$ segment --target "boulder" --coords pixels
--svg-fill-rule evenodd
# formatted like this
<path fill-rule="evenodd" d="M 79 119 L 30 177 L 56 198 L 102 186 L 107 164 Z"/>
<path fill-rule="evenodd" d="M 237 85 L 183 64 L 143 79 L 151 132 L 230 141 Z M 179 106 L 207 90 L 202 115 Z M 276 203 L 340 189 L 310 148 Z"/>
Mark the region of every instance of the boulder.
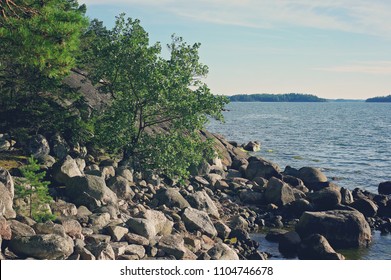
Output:
<path fill-rule="evenodd" d="M 140 245 L 144 246 L 148 246 L 150 242 L 149 241 L 148 239 L 140 235 L 132 233 L 126 233 L 124 237 L 126 241 L 130 244 Z"/>
<path fill-rule="evenodd" d="M 328 180 L 327 178 L 319 169 L 311 167 L 303 167 L 298 170 L 298 172 L 297 177 L 301 179 L 304 182 L 305 186 L 311 190 L 318 190 L 322 188 Z"/>
<path fill-rule="evenodd" d="M 128 255 L 136 255 L 140 259 L 144 258 L 144 257 L 146 253 L 144 246 L 140 245 L 130 244 L 131 245 L 127 245 L 125 249 L 125 254 Z"/>
<path fill-rule="evenodd" d="M 251 157 L 248 159 L 249 163 L 245 173 L 247 179 L 252 180 L 256 177 L 261 177 L 266 179 L 270 179 L 272 177 L 281 177 L 279 168 L 276 164 L 261 158 Z"/>
<path fill-rule="evenodd" d="M 0 152 L 4 151 L 8 151 L 11 147 L 11 143 L 5 139 L 4 138 L 0 138 Z"/>
<path fill-rule="evenodd" d="M 66 141 L 65 140 L 60 134 L 56 134 L 51 140 L 52 146 L 52 152 L 55 157 L 61 160 L 65 158 L 68 154 L 70 152 L 70 148 Z"/>
<path fill-rule="evenodd" d="M 261 144 L 257 141 L 251 141 L 249 142 L 243 146 L 243 149 L 247 151 L 253 152 L 257 152 L 261 150 Z"/>
<path fill-rule="evenodd" d="M 17 236 L 12 239 L 9 244 L 9 249 L 14 253 L 20 257 L 30 257 L 38 259 L 65 259 L 72 254 L 74 249 L 74 245 L 73 241 L 69 236 L 63 237 L 59 235 L 55 234 L 46 234 L 44 235 L 22 236 Z"/>
<path fill-rule="evenodd" d="M 13 195 L 5 185 L 1 182 L 0 183 L 0 215 L 4 215 L 3 216 L 8 219 L 11 219 L 16 217 L 16 213 L 13 208 Z"/>
<path fill-rule="evenodd" d="M 27 147 L 27 153 L 31 155 L 35 158 L 39 159 L 50 154 L 50 147 L 48 142 L 46 138 L 42 135 L 39 134 L 34 136 L 29 140 Z"/>
<path fill-rule="evenodd" d="M 84 176 L 77 176 L 70 178 L 66 185 L 65 192 L 72 202 L 78 206 L 83 205 L 87 207 L 92 210 L 103 205 L 110 204 L 117 205 L 117 197 L 115 193 L 107 187 L 105 182 L 103 178 L 91 175 L 86 175 Z"/>
<path fill-rule="evenodd" d="M 204 191 L 199 191 L 193 194 L 191 194 L 186 197 L 192 207 L 199 210 L 204 211 L 214 218 L 219 218 L 220 216 L 217 206 L 207 193 L 203 190 Z"/>
<path fill-rule="evenodd" d="M 127 228 L 120 226 L 108 226 L 106 230 L 111 237 L 111 240 L 118 242 L 122 240 L 129 231 Z"/>
<path fill-rule="evenodd" d="M 173 222 L 167 219 L 163 213 L 155 210 L 147 210 L 135 218 L 131 216 L 126 223 L 128 226 L 130 231 L 137 234 L 142 236 L 150 240 L 154 239 L 158 235 L 162 235 L 162 236 L 171 234 L 173 227 Z"/>
<path fill-rule="evenodd" d="M 339 187 L 334 186 L 336 187 L 326 187 L 312 193 L 308 193 L 307 196 L 317 210 L 330 210 L 334 209 L 340 204 L 342 199 L 341 197 L 341 193 Z"/>
<path fill-rule="evenodd" d="M 82 238 L 83 236 L 82 231 L 82 227 L 81 225 L 77 220 L 69 218 L 66 218 L 61 220 L 61 223 L 64 228 L 66 234 L 73 238 Z"/>
<path fill-rule="evenodd" d="M 36 233 L 39 234 L 55 234 L 63 237 L 67 237 L 66 236 L 65 230 L 63 226 L 59 224 L 55 224 L 51 221 L 47 221 L 44 223 L 37 223 L 33 225 L 33 227 Z"/>
<path fill-rule="evenodd" d="M 231 229 L 239 229 L 248 230 L 249 226 L 248 222 L 242 216 L 238 215 L 235 215 L 230 218 L 229 223 Z"/>
<path fill-rule="evenodd" d="M 359 211 L 339 210 L 330 210 L 332 211 L 316 212 L 304 212 L 296 226 L 296 230 L 302 239 L 303 239 L 313 234 L 320 234 L 324 236 L 334 248 L 366 247 L 371 240 L 371 229 L 364 216 Z"/>
<path fill-rule="evenodd" d="M 11 198 L 12 200 L 14 197 L 14 181 L 12 177 L 9 172 L 5 169 L 1 167 L 0 168 L 0 183 L 4 183 L 3 184 L 8 191 Z"/>
<path fill-rule="evenodd" d="M 352 193 L 349 189 L 343 188 L 341 188 L 341 203 L 345 205 L 349 205 L 354 202 L 354 199 Z"/>
<path fill-rule="evenodd" d="M 181 209 L 183 209 L 190 206 L 189 202 L 185 199 L 179 191 L 178 189 L 172 188 L 166 188 L 168 189 L 163 189 L 156 194 L 155 198 L 158 199 L 159 203 L 158 205 L 165 205 L 168 207 L 177 207 Z"/>
<path fill-rule="evenodd" d="M 366 217 L 372 217 L 376 216 L 378 210 L 378 206 L 372 201 L 370 199 L 364 198 L 358 198 L 360 199 L 355 200 L 350 206 L 354 208 L 360 212 Z"/>
<path fill-rule="evenodd" d="M 390 195 L 391 193 L 391 181 L 385 181 L 387 182 L 383 182 L 379 184 L 378 188 L 378 192 L 379 194 Z"/>
<path fill-rule="evenodd" d="M 51 204 L 50 207 L 52 211 L 52 212 L 55 216 L 60 217 L 76 216 L 77 214 L 77 208 L 75 204 L 66 202 L 62 200 L 58 200 Z"/>
<path fill-rule="evenodd" d="M 217 231 L 219 237 L 224 240 L 230 236 L 231 230 L 226 224 L 221 221 L 218 221 L 214 223 L 214 225 Z"/>
<path fill-rule="evenodd" d="M 283 206 L 292 202 L 295 201 L 295 198 L 293 190 L 289 185 L 280 180 L 276 178 L 272 177 L 269 181 L 265 192 L 264 195 L 266 202 L 276 204 L 280 206 Z"/>
<path fill-rule="evenodd" d="M 12 232 L 10 225 L 5 218 L 1 215 L 0 216 L 0 236 L 2 240 L 10 240 L 13 235 Z"/>
<path fill-rule="evenodd" d="M 178 234 L 174 234 L 172 235 L 168 235 L 163 237 L 159 240 L 158 247 L 168 255 L 172 255 L 173 256 L 177 259 L 183 259 L 187 251 L 187 250 L 184 244 L 184 240 L 183 237 Z"/>
<path fill-rule="evenodd" d="M 69 183 L 71 177 L 82 176 L 82 174 L 75 160 L 70 156 L 66 156 L 64 159 L 58 162 L 53 165 L 52 173 L 53 177 L 56 182 L 61 184 L 65 184 Z"/>
<path fill-rule="evenodd" d="M 303 240 L 302 241 L 298 249 L 298 255 L 299 259 L 306 260 L 344 260 L 345 258 L 344 256 L 336 252 L 331 246 L 325 237 L 319 234 L 311 235 Z"/>
<path fill-rule="evenodd" d="M 32 236 L 36 234 L 35 230 L 30 226 L 26 224 L 20 222 L 16 220 L 10 220 L 9 223 L 11 228 L 12 234 L 12 236 Z"/>
<path fill-rule="evenodd" d="M 271 228 L 267 234 L 266 233 L 265 239 L 271 242 L 280 242 L 281 237 L 288 233 L 288 231 L 284 229 L 272 228 L 272 230 Z"/>
<path fill-rule="evenodd" d="M 119 167 L 115 169 L 115 172 L 116 176 L 119 176 L 124 178 L 130 182 L 133 182 L 133 174 L 131 170 L 125 167 Z"/>
<path fill-rule="evenodd" d="M 210 257 L 211 260 L 239 260 L 239 258 L 236 252 L 231 248 L 227 245 L 223 243 L 216 243 L 212 248 L 207 251 L 207 253 Z"/>
<path fill-rule="evenodd" d="M 95 256 L 96 260 L 115 260 L 115 253 L 112 247 L 109 243 L 101 243 L 97 244 L 87 244 L 86 247 L 91 253 Z"/>
<path fill-rule="evenodd" d="M 243 204 L 261 205 L 264 201 L 264 197 L 262 193 L 253 191 L 251 190 L 242 190 L 241 192 L 240 190 L 239 197 Z"/>
<path fill-rule="evenodd" d="M 107 226 L 110 221 L 110 217 L 111 218 L 109 213 L 96 213 L 89 216 L 89 223 L 95 228 L 99 230 L 102 229 L 106 226 Z"/>
<path fill-rule="evenodd" d="M 291 257 L 295 256 L 297 253 L 298 248 L 301 242 L 301 239 L 298 233 L 294 231 L 290 231 L 282 235 L 279 239 L 279 245 L 278 249 L 284 256 Z"/>
<path fill-rule="evenodd" d="M 86 243 L 89 244 L 94 244 L 96 245 L 102 243 L 109 243 L 111 239 L 111 236 L 102 234 L 90 234 L 92 235 L 87 235 L 85 238 Z"/>
<path fill-rule="evenodd" d="M 215 237 L 217 235 L 217 231 L 214 226 L 208 215 L 208 214 L 203 211 L 201 211 L 190 207 L 185 209 L 182 215 L 182 219 L 185 224 L 186 228 L 191 231 L 199 231 L 211 237 Z"/>
<path fill-rule="evenodd" d="M 121 199 L 132 200 L 135 195 L 134 191 L 131 189 L 129 181 L 123 177 L 119 176 L 117 176 L 108 180 L 107 185 L 117 196 L 117 197 Z"/>

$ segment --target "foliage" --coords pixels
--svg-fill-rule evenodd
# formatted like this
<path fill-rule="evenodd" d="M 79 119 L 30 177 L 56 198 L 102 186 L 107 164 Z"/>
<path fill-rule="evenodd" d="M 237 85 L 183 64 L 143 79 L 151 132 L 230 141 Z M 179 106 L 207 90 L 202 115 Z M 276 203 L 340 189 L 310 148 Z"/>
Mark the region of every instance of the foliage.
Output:
<path fill-rule="evenodd" d="M 77 115 L 76 108 L 78 95 L 63 86 L 62 80 L 76 63 L 76 58 L 80 45 L 80 38 L 88 23 L 85 13 L 85 6 L 79 6 L 75 0 L 49 0 L 45 1 L 35 0 L 0 0 L 0 7 L 0 77 L 0 107 L 1 129 L 20 134 L 46 133 L 56 131 L 80 131 L 83 124 Z M 77 134 L 76 138 L 80 138 Z"/>
<path fill-rule="evenodd" d="M 33 157 L 30 157 L 27 165 L 22 166 L 20 169 L 24 179 L 22 184 L 17 184 L 15 190 L 15 194 L 16 198 L 20 198 L 27 199 L 28 203 L 28 210 L 30 218 L 32 218 L 37 221 L 40 222 L 51 219 L 54 219 L 54 217 L 46 207 L 45 209 L 45 204 L 52 202 L 52 198 L 49 194 L 48 188 L 49 182 L 43 180 L 46 175 L 46 172 L 37 172 L 41 169 L 37 162 Z"/>
<path fill-rule="evenodd" d="M 249 94 L 251 95 L 242 94 L 230 96 L 230 100 L 234 102 L 238 101 L 241 102 L 326 102 L 326 99 L 320 98 L 314 95 L 309 94 L 289 93 L 287 94 Z"/>
<path fill-rule="evenodd" d="M 102 84 L 101 88 L 112 94 L 114 98 L 112 105 L 100 116 L 96 120 L 96 137 L 100 145 L 115 152 L 122 150 L 125 160 L 132 160 L 135 165 L 144 168 L 156 168 L 171 174 L 184 175 L 188 166 L 193 163 L 200 162 L 205 155 L 210 155 L 210 145 L 202 142 L 196 131 L 204 127 L 208 116 L 222 119 L 221 111 L 227 102 L 226 98 L 213 95 L 205 83 L 200 80 L 208 74 L 208 68 L 199 62 L 198 50 L 201 44 L 187 45 L 181 37 L 172 36 L 172 42 L 168 47 L 170 54 L 170 59 L 164 59 L 161 54 L 161 47 L 159 43 L 150 46 L 147 32 L 142 28 L 138 20 L 127 19 L 122 15 L 117 18 L 115 27 L 111 30 L 104 30 L 101 25 L 95 24 L 96 32 L 91 28 L 89 38 L 93 38 L 90 45 L 92 55 L 88 63 L 94 71 L 90 73 L 93 80 Z"/>
<path fill-rule="evenodd" d="M 365 101 L 368 102 L 391 102 L 391 95 L 389 95 L 387 96 L 377 97 L 369 98 Z"/>

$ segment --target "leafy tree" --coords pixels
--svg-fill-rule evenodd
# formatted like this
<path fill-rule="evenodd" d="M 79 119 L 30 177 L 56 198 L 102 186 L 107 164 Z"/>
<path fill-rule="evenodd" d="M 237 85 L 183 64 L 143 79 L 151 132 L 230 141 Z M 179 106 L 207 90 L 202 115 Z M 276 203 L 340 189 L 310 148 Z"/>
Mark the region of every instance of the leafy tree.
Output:
<path fill-rule="evenodd" d="M 102 146 L 110 149 L 114 152 L 123 151 L 123 159 L 130 160 L 143 168 L 156 168 L 169 174 L 187 175 L 187 166 L 200 162 L 204 155 L 210 155 L 210 148 L 208 143 L 202 143 L 201 138 L 196 132 L 204 127 L 208 116 L 222 119 L 221 111 L 227 102 L 226 98 L 213 95 L 208 87 L 200 78 L 207 76 L 208 68 L 199 62 L 198 50 L 201 44 L 187 45 L 181 37 L 172 36 L 172 43 L 168 46 L 170 53 L 170 59 L 162 58 L 160 43 L 150 45 L 147 31 L 143 29 L 138 20 L 126 19 L 123 14 L 117 17 L 115 26 L 112 30 L 105 32 L 99 27 L 100 35 L 91 43 L 92 57 L 91 62 L 95 71 L 90 73 L 93 80 L 102 84 L 101 88 L 111 93 L 114 98 L 111 106 L 96 120 L 96 135 L 99 142 Z"/>
<path fill-rule="evenodd" d="M 45 208 L 45 204 L 52 202 L 52 198 L 49 194 L 48 189 L 49 182 L 43 180 L 46 175 L 46 172 L 37 172 L 41 169 L 37 162 L 33 157 L 29 157 L 28 164 L 21 167 L 21 171 L 24 178 L 22 184 L 17 184 L 15 190 L 15 194 L 16 198 L 22 198 L 27 199 L 28 203 L 28 212 L 30 217 L 37 221 L 41 222 L 46 220 L 53 219 L 54 217 L 49 210 Z"/>

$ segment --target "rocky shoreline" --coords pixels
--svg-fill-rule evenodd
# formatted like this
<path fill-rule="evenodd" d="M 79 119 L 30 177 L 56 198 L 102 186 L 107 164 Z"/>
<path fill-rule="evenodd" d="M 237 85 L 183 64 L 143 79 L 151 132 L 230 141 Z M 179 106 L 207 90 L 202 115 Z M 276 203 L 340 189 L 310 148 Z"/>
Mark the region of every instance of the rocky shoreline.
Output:
<path fill-rule="evenodd" d="M 351 191 L 330 182 L 322 172 L 312 167 L 297 169 L 286 167 L 283 171 L 275 164 L 264 159 L 251 156 L 245 152 L 235 143 L 229 142 L 221 136 L 202 131 L 201 135 L 205 138 L 214 140 L 218 156 L 212 161 L 193 168 L 191 177 L 186 182 L 175 182 L 155 172 L 136 172 L 117 160 L 99 155 L 79 145 L 70 146 L 61 136 L 57 135 L 48 140 L 40 135 L 33 137 L 25 148 L 27 154 L 32 154 L 40 160 L 42 169 L 46 170 L 51 186 L 51 195 L 56 199 L 46 206 L 56 217 L 54 221 L 38 223 L 19 211 L 27 201 L 14 196 L 15 183 L 20 181 L 19 168 L 0 168 L 0 227 L 1 259 L 135 260 L 142 259 L 212 260 L 237 259 L 265 260 L 271 255 L 262 251 L 262 244 L 250 239 L 250 232 L 267 231 L 267 239 L 274 241 L 284 256 L 296 256 L 300 259 L 345 259 L 334 249 L 362 247 L 368 246 L 371 241 L 371 230 L 378 230 L 388 234 L 391 230 L 391 182 L 384 182 L 379 185 L 379 195 L 358 189 Z M 17 141 L 2 133 L 0 140 L 2 153 L 12 152 Z M 254 142 L 243 146 L 248 150 L 259 149 L 259 143 Z"/>

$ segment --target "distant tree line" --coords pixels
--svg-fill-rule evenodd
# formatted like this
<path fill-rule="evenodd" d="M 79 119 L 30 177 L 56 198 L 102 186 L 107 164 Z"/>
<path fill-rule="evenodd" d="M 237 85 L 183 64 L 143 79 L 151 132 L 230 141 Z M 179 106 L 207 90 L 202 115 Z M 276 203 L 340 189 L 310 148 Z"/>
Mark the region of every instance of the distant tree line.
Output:
<path fill-rule="evenodd" d="M 251 95 L 244 94 L 234 95 L 229 97 L 231 102 L 325 102 L 328 100 L 321 98 L 320 98 L 314 95 L 308 94 L 293 93 L 290 93 L 286 94 L 249 94 Z"/>
<path fill-rule="evenodd" d="M 375 97 L 367 99 L 366 102 L 391 102 L 391 95 L 387 95 L 389 96 L 377 97 Z"/>

